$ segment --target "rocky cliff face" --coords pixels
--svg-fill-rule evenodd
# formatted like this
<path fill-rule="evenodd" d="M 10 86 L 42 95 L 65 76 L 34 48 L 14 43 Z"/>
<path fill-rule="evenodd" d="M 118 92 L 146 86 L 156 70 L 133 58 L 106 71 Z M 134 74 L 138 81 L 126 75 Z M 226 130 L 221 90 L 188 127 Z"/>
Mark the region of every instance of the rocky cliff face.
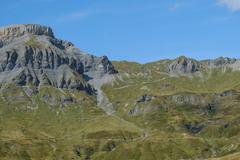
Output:
<path fill-rule="evenodd" d="M 52 29 L 48 27 L 39 25 L 16 25 L 0 29 L 0 82 L 1 86 L 11 83 L 21 86 L 32 84 L 36 86 L 47 85 L 53 86 L 53 87 L 87 91 L 89 93 L 94 93 L 94 88 L 87 82 L 91 79 L 97 77 L 101 77 L 107 74 L 113 74 L 117 72 L 106 56 L 98 57 L 85 53 L 76 48 L 72 43 L 55 38 Z"/>

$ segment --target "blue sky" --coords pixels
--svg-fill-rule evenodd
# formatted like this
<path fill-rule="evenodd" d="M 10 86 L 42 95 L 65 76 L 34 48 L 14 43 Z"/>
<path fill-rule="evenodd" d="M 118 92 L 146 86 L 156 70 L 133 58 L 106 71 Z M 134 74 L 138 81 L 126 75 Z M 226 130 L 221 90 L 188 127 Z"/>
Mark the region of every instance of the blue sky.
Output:
<path fill-rule="evenodd" d="M 82 50 L 95 55 L 106 55 L 113 60 L 125 60 L 143 62 L 141 63 L 167 58 L 173 58 L 184 55 L 198 59 L 202 59 L 215 58 L 221 56 L 235 57 L 240 58 L 240 0 L 17 0 L 2 0 L 0 11 L 1 16 L 0 21 L 0 26 L 4 26 L 12 24 L 33 23 L 41 24 L 50 26 L 54 29 L 55 35 L 59 38 L 71 41 Z"/>

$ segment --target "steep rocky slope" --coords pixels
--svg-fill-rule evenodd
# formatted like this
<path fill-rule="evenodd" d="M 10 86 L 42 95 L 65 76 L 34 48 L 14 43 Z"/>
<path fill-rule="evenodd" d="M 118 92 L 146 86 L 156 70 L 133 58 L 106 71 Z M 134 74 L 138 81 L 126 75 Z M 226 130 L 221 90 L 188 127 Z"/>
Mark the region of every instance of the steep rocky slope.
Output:
<path fill-rule="evenodd" d="M 21 86 L 32 84 L 36 86 L 47 85 L 59 88 L 63 88 L 81 90 L 88 92 L 90 94 L 94 94 L 94 88 L 87 83 L 91 79 L 104 76 L 106 74 L 111 74 L 116 73 L 116 71 L 106 56 L 102 57 L 97 57 L 85 53 L 76 48 L 72 43 L 55 38 L 52 29 L 48 27 L 37 25 L 15 25 L 13 26 L 7 27 L 0 29 L 0 65 L 0 82 L 1 86 L 11 83 Z"/>

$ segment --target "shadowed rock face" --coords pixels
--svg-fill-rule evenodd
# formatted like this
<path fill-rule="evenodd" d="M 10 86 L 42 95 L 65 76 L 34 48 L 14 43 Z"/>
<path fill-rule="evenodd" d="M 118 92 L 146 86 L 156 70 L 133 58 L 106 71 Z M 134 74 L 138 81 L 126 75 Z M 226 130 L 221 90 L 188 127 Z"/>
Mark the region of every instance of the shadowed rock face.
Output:
<path fill-rule="evenodd" d="M 48 85 L 60 88 L 84 90 L 91 94 L 94 93 L 94 89 L 88 82 L 89 79 L 94 79 L 98 73 L 97 77 L 101 77 L 107 74 L 112 74 L 117 73 L 113 66 L 106 56 L 98 57 L 84 53 L 77 48 L 70 42 L 60 40 L 55 38 L 52 29 L 48 27 L 37 25 L 16 25 L 0 29 L 0 79 L 1 87 L 9 83 L 13 83 L 20 86 L 31 84 L 38 86 L 43 85 Z"/>
<path fill-rule="evenodd" d="M 204 124 L 199 123 L 193 124 L 189 122 L 189 123 L 184 124 L 185 127 L 189 132 L 193 134 L 198 134 L 196 133 L 202 132 L 200 131 L 204 128 Z"/>

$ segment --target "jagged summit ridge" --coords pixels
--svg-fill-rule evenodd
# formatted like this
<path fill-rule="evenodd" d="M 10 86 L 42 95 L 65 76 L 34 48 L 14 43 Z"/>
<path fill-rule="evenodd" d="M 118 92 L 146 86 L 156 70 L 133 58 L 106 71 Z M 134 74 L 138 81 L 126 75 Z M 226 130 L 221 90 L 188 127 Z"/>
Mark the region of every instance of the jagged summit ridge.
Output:
<path fill-rule="evenodd" d="M 47 36 L 54 37 L 54 35 L 53 30 L 49 27 L 36 24 L 20 24 L 18 25 L 13 25 L 6 27 L 4 27 L 0 28 L 0 37 L 10 36 L 17 37 L 21 36 L 27 33 L 33 34 L 36 35 L 43 35 Z"/>
<path fill-rule="evenodd" d="M 6 27 L 4 27 L 0 28 L 0 48 L 13 42 L 17 40 L 22 37 L 25 37 L 25 40 L 27 37 L 34 36 L 45 36 L 49 37 L 54 38 L 54 34 L 52 29 L 49 27 L 36 24 L 24 24 L 20 25 L 13 25 Z"/>
<path fill-rule="evenodd" d="M 238 62 L 240 60 L 238 60 L 234 58 L 224 57 L 220 57 L 218 58 L 217 58 L 213 60 L 207 60 L 202 62 L 204 62 L 210 67 L 215 68 L 217 67 L 230 66 Z"/>
<path fill-rule="evenodd" d="M 212 60 L 204 60 L 200 61 L 190 58 L 183 56 L 181 56 L 177 58 L 172 60 L 167 60 L 168 62 L 165 66 L 165 71 L 168 73 L 176 75 L 187 75 L 195 73 L 199 71 L 201 72 L 204 69 L 209 69 L 225 67 L 230 68 L 234 70 L 240 70 L 240 60 L 235 58 L 224 57 L 220 57 Z"/>
<path fill-rule="evenodd" d="M 90 80 L 96 78 L 100 78 L 107 74 L 113 74 L 117 72 L 106 56 L 98 57 L 82 52 L 70 42 L 61 40 L 55 38 L 52 29 L 48 27 L 32 24 L 34 25 L 16 25 L 0 29 L 0 83 L 2 87 L 6 84 L 13 83 L 20 86 L 24 86 L 30 84 L 37 86 L 47 85 L 59 88 L 82 90 L 92 94 L 94 92 L 94 88 L 87 82 Z"/>

